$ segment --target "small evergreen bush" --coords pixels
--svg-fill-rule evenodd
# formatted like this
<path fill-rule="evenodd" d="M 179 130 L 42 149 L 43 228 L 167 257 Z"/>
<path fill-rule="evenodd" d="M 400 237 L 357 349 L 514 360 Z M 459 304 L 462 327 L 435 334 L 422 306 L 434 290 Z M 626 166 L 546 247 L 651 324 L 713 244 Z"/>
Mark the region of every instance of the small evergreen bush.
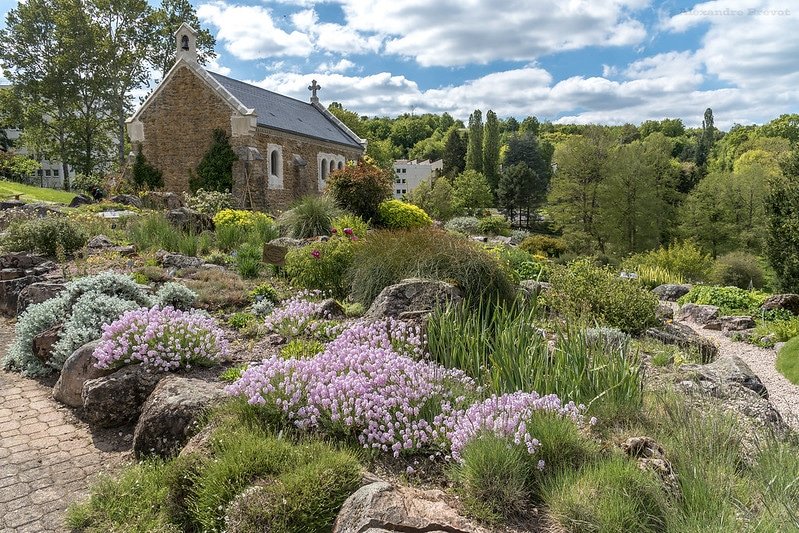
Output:
<path fill-rule="evenodd" d="M 445 224 L 445 229 L 449 231 L 460 233 L 467 235 L 475 235 L 479 233 L 479 219 L 471 216 L 454 217 Z"/>
<path fill-rule="evenodd" d="M 196 168 L 196 175 L 192 175 L 189 180 L 190 191 L 204 190 L 222 192 L 231 191 L 233 187 L 233 179 L 232 175 L 233 165 L 238 158 L 231 146 L 227 134 L 222 129 L 215 129 L 212 133 L 212 144 Z"/>
<path fill-rule="evenodd" d="M 348 164 L 342 169 L 331 174 L 327 183 L 328 190 L 337 205 L 341 208 L 351 212 L 367 221 L 377 219 L 379 215 L 378 207 L 382 201 L 390 197 L 393 185 L 393 175 L 385 169 L 370 164 L 363 160 L 359 160 L 356 164 Z"/>
<path fill-rule="evenodd" d="M 42 218 L 12 222 L 2 240 L 2 247 L 10 251 L 27 251 L 39 253 L 51 257 L 55 257 L 60 253 L 70 255 L 80 249 L 86 244 L 88 237 L 80 225 L 66 217 L 60 216 L 47 216 Z"/>
<path fill-rule="evenodd" d="M 737 287 L 743 289 L 762 289 L 765 283 L 765 273 L 763 268 L 760 263 L 760 259 L 756 256 L 742 251 L 737 251 L 726 254 L 718 258 L 715 262 L 710 274 L 710 282 L 716 285 Z"/>
<path fill-rule="evenodd" d="M 493 215 L 479 219 L 478 224 L 478 232 L 485 235 L 494 235 L 505 236 L 509 235 L 511 230 L 510 223 L 504 216 Z"/>
<path fill-rule="evenodd" d="M 301 239 L 330 234 L 334 219 L 342 213 L 332 199 L 326 196 L 310 196 L 304 198 L 291 209 L 282 214 L 277 221 L 282 233 L 293 238 Z"/>
<path fill-rule="evenodd" d="M 635 281 L 621 278 L 611 269 L 596 266 L 587 260 L 578 260 L 565 267 L 554 268 L 549 276 L 553 288 L 545 294 L 546 303 L 552 309 L 572 319 L 586 319 L 617 328 L 626 333 L 634 334 L 639 333 L 656 323 L 655 310 L 657 306 L 657 300 L 655 296 Z"/>
<path fill-rule="evenodd" d="M 274 304 L 280 303 L 280 299 L 274 286 L 269 283 L 264 283 L 257 286 L 250 291 L 249 295 L 252 301 L 256 302 L 264 300 L 267 300 Z"/>
<path fill-rule="evenodd" d="M 394 199 L 382 201 L 379 206 L 378 211 L 380 223 L 385 227 L 391 229 L 413 229 L 427 227 L 432 225 L 432 219 L 420 207 Z"/>
<path fill-rule="evenodd" d="M 173 282 L 168 282 L 161 287 L 156 294 L 156 302 L 162 307 L 172 307 L 176 309 L 185 311 L 191 309 L 197 298 L 197 293 L 179 283 Z"/>
<path fill-rule="evenodd" d="M 563 239 L 546 235 L 539 234 L 535 234 L 524 238 L 518 246 L 523 250 L 532 254 L 542 254 L 551 257 L 557 258 L 568 251 L 568 246 Z"/>
<path fill-rule="evenodd" d="M 292 282 L 305 289 L 328 292 L 337 298 L 344 298 L 348 295 L 350 283 L 347 277 L 348 270 L 352 265 L 354 254 L 354 244 L 350 238 L 334 236 L 325 242 L 318 242 L 303 247 L 290 249 L 286 255 L 285 272 Z"/>
<path fill-rule="evenodd" d="M 133 185 L 136 190 L 152 190 L 160 188 L 164 186 L 163 176 L 162 172 L 147 162 L 140 148 L 137 152 L 132 169 L 132 179 Z"/>

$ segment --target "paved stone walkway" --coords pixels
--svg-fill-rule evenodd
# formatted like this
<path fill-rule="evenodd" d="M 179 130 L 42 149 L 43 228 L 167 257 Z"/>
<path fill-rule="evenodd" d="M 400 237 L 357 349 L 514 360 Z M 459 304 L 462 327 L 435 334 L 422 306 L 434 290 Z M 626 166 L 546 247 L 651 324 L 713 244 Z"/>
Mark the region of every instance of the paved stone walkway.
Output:
<path fill-rule="evenodd" d="M 66 508 L 73 502 L 86 497 L 90 486 L 100 472 L 113 472 L 129 455 L 125 445 L 126 439 L 117 432 L 92 434 L 87 425 L 76 418 L 69 409 L 54 401 L 51 396 L 53 380 L 43 381 L 24 378 L 17 374 L 0 371 L 0 533 L 68 531 L 64 522 Z M 0 319 L 0 357 L 4 354 L 14 335 L 12 320 Z"/>

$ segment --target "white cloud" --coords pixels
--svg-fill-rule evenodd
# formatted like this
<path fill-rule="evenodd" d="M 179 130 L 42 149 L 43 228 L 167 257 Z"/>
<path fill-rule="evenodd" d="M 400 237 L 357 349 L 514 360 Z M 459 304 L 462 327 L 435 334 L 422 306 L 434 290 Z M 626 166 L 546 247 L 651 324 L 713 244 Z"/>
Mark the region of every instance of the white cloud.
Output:
<path fill-rule="evenodd" d="M 312 52 L 313 46 L 307 34 L 296 31 L 287 32 L 275 25 L 270 10 L 259 6 L 248 6 L 230 5 L 220 1 L 212 3 L 203 4 L 198 7 L 197 14 L 202 22 L 218 28 L 216 37 L 233 56 L 242 60 L 250 60 L 281 56 L 307 56 Z"/>
<path fill-rule="evenodd" d="M 357 65 L 355 63 L 347 59 L 342 59 L 336 63 L 325 62 L 319 65 L 318 70 L 325 72 L 344 72 L 351 69 Z"/>
<path fill-rule="evenodd" d="M 612 0 L 608 2 L 550 0 L 533 2 L 526 0 L 508 0 L 500 5 L 491 0 L 440 0 L 433 2 L 426 0 L 376 0 L 368 3 L 358 0 L 342 0 L 348 26 L 358 31 L 387 33 L 385 52 L 414 58 L 422 66 L 450 66 L 477 63 L 483 64 L 496 60 L 530 60 L 552 52 L 577 49 L 589 46 L 621 46 L 639 43 L 646 37 L 645 27 L 630 14 L 648 3 L 644 0 Z"/>
<path fill-rule="evenodd" d="M 356 54 L 373 53 L 378 51 L 383 38 L 375 35 L 369 36 L 363 35 L 350 27 L 334 23 L 320 22 L 317 13 L 312 9 L 307 9 L 293 14 L 291 18 L 294 25 L 297 29 L 307 34 L 317 49 L 340 54 Z"/>
<path fill-rule="evenodd" d="M 205 68 L 211 71 L 220 74 L 224 76 L 229 76 L 231 73 L 231 68 L 223 66 L 220 62 L 221 56 L 217 55 L 217 57 L 209 61 Z"/>

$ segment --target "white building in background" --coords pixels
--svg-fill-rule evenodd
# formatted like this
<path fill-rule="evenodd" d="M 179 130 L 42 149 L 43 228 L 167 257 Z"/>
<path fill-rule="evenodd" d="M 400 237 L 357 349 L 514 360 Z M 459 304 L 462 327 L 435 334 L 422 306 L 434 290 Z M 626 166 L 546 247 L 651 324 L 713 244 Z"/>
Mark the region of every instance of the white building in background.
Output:
<path fill-rule="evenodd" d="M 393 197 L 396 199 L 400 199 L 415 188 L 423 181 L 431 181 L 443 168 L 443 161 L 439 160 L 432 162 L 428 160 L 423 161 L 402 159 L 400 160 L 395 160 L 394 167 L 395 175 Z"/>
<path fill-rule="evenodd" d="M 30 176 L 29 183 L 33 185 L 44 187 L 62 189 L 63 187 L 63 167 L 61 161 L 50 160 L 38 158 L 34 158 L 40 163 L 41 167 L 36 174 Z M 25 147 L 20 145 L 18 141 L 22 132 L 20 126 L 0 124 L 0 128 L 4 131 L 7 138 L 13 145 L 13 153 L 28 157 L 29 153 Z M 69 172 L 70 184 L 75 175 L 74 170 L 70 165 Z M 9 88 L 11 85 L 0 85 L 0 89 Z"/>

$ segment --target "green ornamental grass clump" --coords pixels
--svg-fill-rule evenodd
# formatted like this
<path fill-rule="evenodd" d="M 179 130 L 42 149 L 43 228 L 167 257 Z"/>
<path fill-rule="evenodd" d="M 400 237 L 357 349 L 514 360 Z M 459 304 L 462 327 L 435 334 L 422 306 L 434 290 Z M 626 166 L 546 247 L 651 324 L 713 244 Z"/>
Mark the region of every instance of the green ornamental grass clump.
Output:
<path fill-rule="evenodd" d="M 256 278 L 259 274 L 263 265 L 261 260 L 263 253 L 262 248 L 254 244 L 248 243 L 244 243 L 237 249 L 234 261 L 237 272 L 245 279 Z"/>
<path fill-rule="evenodd" d="M 639 333 L 656 323 L 655 310 L 657 306 L 657 299 L 652 293 L 633 280 L 623 279 L 612 269 L 596 266 L 587 260 L 578 260 L 565 267 L 553 268 L 549 278 L 553 288 L 545 294 L 547 306 L 568 318 L 595 321 L 602 325 L 614 327 L 631 334 Z"/>
<path fill-rule="evenodd" d="M 643 267 L 656 267 L 661 269 L 689 282 L 699 282 L 708 280 L 713 263 L 712 257 L 690 240 L 675 242 L 666 247 L 661 247 L 655 250 L 632 255 L 623 261 L 622 270 L 636 272 Z"/>
<path fill-rule="evenodd" d="M 319 236 L 330 235 L 334 219 L 341 215 L 341 211 L 329 196 L 309 196 L 302 199 L 292 208 L 284 213 L 277 219 L 277 223 L 282 233 L 289 237 L 303 239 Z"/>
<path fill-rule="evenodd" d="M 80 249 L 86 244 L 88 237 L 80 225 L 66 217 L 57 215 L 28 220 L 12 222 L 2 240 L 2 247 L 9 251 L 25 251 L 34 252 L 55 258 L 60 253 L 70 255 Z"/>
<path fill-rule="evenodd" d="M 348 278 L 352 281 L 352 299 L 368 307 L 385 287 L 413 277 L 442 280 L 454 284 L 464 292 L 466 298 L 476 303 L 481 299 L 509 301 L 514 297 L 516 289 L 504 266 L 478 244 L 449 233 L 427 229 L 408 231 L 382 231 L 376 232 L 356 247 Z"/>
<path fill-rule="evenodd" d="M 383 201 L 379 206 L 378 210 L 380 223 L 385 227 L 391 229 L 410 229 L 423 228 L 432 225 L 432 219 L 420 207 L 394 199 Z"/>

